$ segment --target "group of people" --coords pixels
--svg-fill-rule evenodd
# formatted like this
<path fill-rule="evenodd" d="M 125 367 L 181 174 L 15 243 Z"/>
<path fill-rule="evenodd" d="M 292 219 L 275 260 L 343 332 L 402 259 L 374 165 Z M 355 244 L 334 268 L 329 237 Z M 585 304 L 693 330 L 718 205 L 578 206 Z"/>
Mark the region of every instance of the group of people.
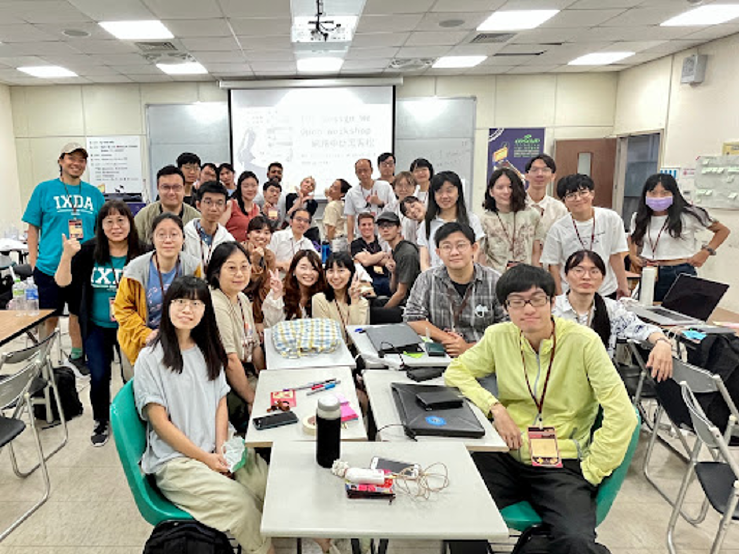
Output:
<path fill-rule="evenodd" d="M 230 426 L 243 433 L 250 414 L 259 372 L 264 369 L 263 330 L 281 321 L 303 318 L 330 318 L 345 326 L 405 321 L 421 335 L 442 344 L 453 360 L 444 377 L 491 417 L 513 456 L 484 454 L 473 457 L 500 508 L 527 495 L 553 531 L 553 545 L 562 552 L 596 550 L 593 495 L 600 481 L 620 463 L 636 420 L 625 389 L 610 359 L 619 337 L 652 343 L 648 365 L 658 381 L 672 375 L 672 346 L 659 329 L 640 321 L 616 299 L 626 294 L 625 257 L 637 266 L 659 266 L 656 296 L 659 300 L 679 272 L 695 273 L 730 233 L 704 210 L 686 203 L 671 175 L 657 174 L 647 180 L 628 235 L 617 213 L 593 205 L 595 184 L 587 175 L 573 174 L 556 181 L 557 200 L 545 193 L 556 177 L 555 160 L 544 154 L 532 158 L 524 169 L 528 190 L 518 172 L 508 168 L 495 169 L 487 183 L 482 218 L 467 210 L 461 178 L 451 170 L 435 173 L 431 163 L 421 157 L 397 175 L 392 153 L 379 156 L 380 179 L 373 179 L 372 161 L 363 158 L 355 163 L 357 185 L 338 179 L 327 188 L 323 227 L 331 251 L 322 262 L 314 179 L 307 176 L 291 194 L 282 195 L 282 164 L 271 164 L 259 199 L 259 178 L 248 170 L 234 179 L 233 166 L 202 163 L 195 154 L 185 153 L 157 173 L 158 199 L 134 216 L 125 202 L 105 199 L 98 189 L 82 181 L 88 155 L 83 146 L 72 142 L 61 149 L 59 177 L 36 186 L 23 218 L 29 227 L 29 252 L 42 307 L 60 310 L 68 303 L 74 359 L 85 353 L 90 371 L 94 427 L 90 442 L 98 447 L 108 442 L 111 365 L 116 348 L 134 366 L 136 405 L 148 425 L 148 446 L 141 465 L 168 498 L 207 525 L 232 532 L 247 552 L 267 552 L 272 546 L 258 531 L 267 465 L 250 449 L 247 465 L 230 479 L 221 450 Z M 553 427 L 563 465 L 546 473 L 533 466 L 526 438 L 530 426 Z M 496 395 L 476 381 L 492 373 L 498 378 Z M 694 234 L 704 228 L 714 233 L 711 240 L 699 248 Z M 591 438 L 591 430 L 599 405 L 603 410 L 603 425 Z M 45 330 L 50 334 L 57 322 L 48 319 Z M 196 492 L 213 491 L 208 501 Z"/>

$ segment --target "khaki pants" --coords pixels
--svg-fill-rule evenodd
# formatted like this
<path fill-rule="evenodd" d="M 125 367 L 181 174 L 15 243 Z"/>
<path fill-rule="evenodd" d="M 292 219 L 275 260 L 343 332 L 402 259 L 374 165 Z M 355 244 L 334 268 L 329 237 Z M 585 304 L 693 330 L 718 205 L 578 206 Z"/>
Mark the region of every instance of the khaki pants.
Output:
<path fill-rule="evenodd" d="M 247 463 L 234 474 L 235 479 L 229 478 L 210 469 L 207 465 L 187 457 L 180 457 L 164 464 L 155 474 L 156 483 L 166 498 L 204 524 L 218 530 L 231 533 L 241 546 L 245 553 L 266 553 L 271 546 L 271 539 L 261 536 L 260 529 L 267 476 L 267 466 L 264 460 L 255 453 L 253 449 L 249 449 Z"/>

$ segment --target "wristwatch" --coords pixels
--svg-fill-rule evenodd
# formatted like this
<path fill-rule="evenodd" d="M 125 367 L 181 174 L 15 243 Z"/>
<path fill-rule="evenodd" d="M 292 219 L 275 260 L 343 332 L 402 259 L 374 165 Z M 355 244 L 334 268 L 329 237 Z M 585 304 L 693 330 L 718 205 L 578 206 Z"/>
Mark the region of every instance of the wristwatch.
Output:
<path fill-rule="evenodd" d="M 702 250 L 704 250 L 708 252 L 710 256 L 712 256 L 716 255 L 716 250 L 712 248 L 705 244 L 706 245 L 702 245 Z"/>

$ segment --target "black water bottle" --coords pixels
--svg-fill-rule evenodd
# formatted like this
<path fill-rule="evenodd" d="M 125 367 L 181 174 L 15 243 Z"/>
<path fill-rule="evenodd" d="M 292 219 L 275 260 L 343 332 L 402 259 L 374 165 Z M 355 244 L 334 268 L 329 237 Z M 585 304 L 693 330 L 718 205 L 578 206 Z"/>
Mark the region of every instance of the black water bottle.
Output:
<path fill-rule="evenodd" d="M 333 395 L 324 395 L 318 401 L 316 416 L 316 427 L 317 431 L 316 444 L 316 459 L 319 465 L 325 468 L 331 468 L 335 460 L 339 459 L 340 455 L 341 411 L 341 406 L 338 398 Z"/>

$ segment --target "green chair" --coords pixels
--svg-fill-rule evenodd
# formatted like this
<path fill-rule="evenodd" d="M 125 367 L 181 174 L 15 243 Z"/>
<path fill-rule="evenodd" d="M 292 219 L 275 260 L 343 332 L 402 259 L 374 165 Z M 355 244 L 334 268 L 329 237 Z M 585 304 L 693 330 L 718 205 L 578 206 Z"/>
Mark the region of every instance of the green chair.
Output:
<path fill-rule="evenodd" d="M 627 451 L 621 464 L 613 471 L 611 475 L 605 478 L 599 486 L 596 498 L 596 520 L 597 526 L 605 519 L 618 493 L 625 478 L 630 464 L 637 447 L 641 425 L 640 415 L 637 411 L 637 424 L 631 438 Z M 500 512 L 508 527 L 523 532 L 528 528 L 542 523 L 541 518 L 528 502 L 524 501 L 503 508 Z M 597 428 L 600 424 L 600 417 L 597 417 Z"/>
<path fill-rule="evenodd" d="M 178 508 L 165 498 L 142 471 L 139 464 L 140 459 L 146 448 L 146 423 L 140 419 L 135 404 L 133 385 L 134 380 L 130 379 L 123 387 L 116 396 L 110 407 L 110 420 L 117 450 L 130 488 L 140 513 L 145 520 L 154 526 L 164 521 L 177 520 L 194 520 L 190 514 Z"/>

